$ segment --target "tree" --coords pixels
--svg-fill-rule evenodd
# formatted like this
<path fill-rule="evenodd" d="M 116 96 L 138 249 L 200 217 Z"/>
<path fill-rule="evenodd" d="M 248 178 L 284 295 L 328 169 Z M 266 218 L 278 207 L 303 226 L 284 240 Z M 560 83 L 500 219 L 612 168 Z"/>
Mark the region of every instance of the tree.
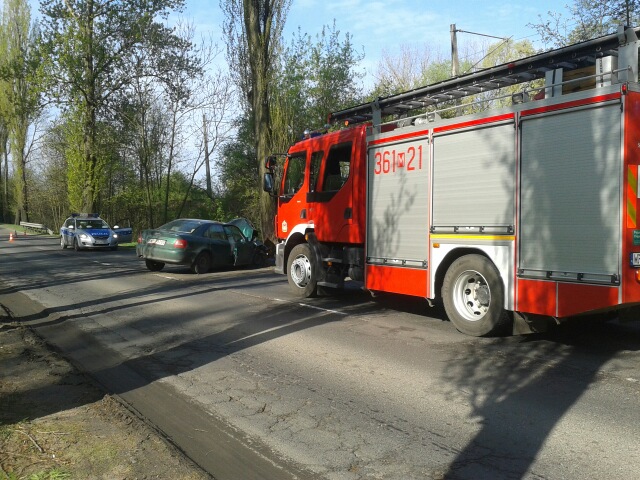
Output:
<path fill-rule="evenodd" d="M 269 85 L 272 80 L 282 32 L 291 0 L 220 0 L 220 4 L 225 16 L 224 29 L 227 46 L 227 59 L 241 93 L 243 102 L 249 106 L 255 139 L 260 178 L 265 171 L 264 159 L 270 152 L 272 127 L 269 95 L 270 91 Z M 260 198 L 260 228 L 265 237 L 273 237 L 274 233 L 273 217 L 274 213 L 274 204 L 269 195 L 263 192 Z"/>
<path fill-rule="evenodd" d="M 570 18 L 565 18 L 558 12 L 548 12 L 547 18 L 539 17 L 540 22 L 527 24 L 536 30 L 545 44 L 556 48 L 615 32 L 619 25 L 628 25 L 637 24 L 640 20 L 640 0 L 606 0 L 598 2 L 587 0 L 576 0 L 568 7 Z"/>
<path fill-rule="evenodd" d="M 0 33 L 0 46 L 2 62 L 2 88 L 0 92 L 0 111 L 6 125 L 15 175 L 14 179 L 16 208 L 15 223 L 29 220 L 29 199 L 27 183 L 27 167 L 30 145 L 28 140 L 30 128 L 41 112 L 39 74 L 39 61 L 37 53 L 38 37 L 38 30 L 31 26 L 29 3 L 25 0 L 5 0 Z"/>
<path fill-rule="evenodd" d="M 372 93 L 373 98 L 387 96 L 419 87 L 450 77 L 450 64 L 439 55 L 433 53 L 428 44 L 421 46 L 404 44 L 399 46 L 399 53 L 395 56 L 388 49 L 383 50 L 374 75 L 374 89 Z M 434 71 L 433 65 L 446 63 L 449 67 L 448 73 L 444 73 L 445 77 L 441 78 L 440 74 Z"/>
<path fill-rule="evenodd" d="M 255 225 L 259 224 L 260 217 L 259 212 L 259 193 L 256 188 L 259 178 L 259 170 L 255 150 L 255 145 L 252 126 L 249 118 L 245 116 L 235 121 L 236 133 L 234 140 L 225 144 L 217 166 L 218 181 L 215 185 L 217 212 L 221 219 L 229 219 L 240 216 L 247 218 Z"/>
<path fill-rule="evenodd" d="M 50 95 L 64 106 L 74 106 L 82 128 L 79 149 L 81 159 L 80 178 L 70 178 L 69 182 L 80 182 L 82 193 L 82 210 L 93 211 L 99 187 L 100 158 L 97 140 L 100 116 L 106 114 L 116 93 L 131 83 L 135 70 L 131 71 L 129 61 L 137 51 L 152 49 L 154 58 L 159 58 L 181 41 L 171 29 L 159 23 L 157 19 L 165 18 L 174 10 L 181 10 L 185 0 L 41 0 L 41 11 L 43 18 L 43 37 L 47 39 L 43 49 Z"/>
<path fill-rule="evenodd" d="M 8 213 L 7 213 L 9 205 L 8 192 L 8 128 L 5 119 L 0 115 L 0 184 L 1 188 L 0 197 L 0 221 L 5 222 L 8 217 Z"/>
<path fill-rule="evenodd" d="M 290 144 L 301 137 L 305 129 L 321 129 L 325 124 L 329 113 L 361 102 L 363 98 L 362 85 L 363 72 L 355 70 L 364 55 L 356 51 L 348 33 L 342 38 L 334 23 L 332 27 L 324 26 L 319 34 L 314 39 L 298 30 L 288 47 L 284 48 L 279 60 L 279 68 L 277 76 L 273 79 L 271 96 L 273 147 L 275 151 L 285 151 Z"/>
<path fill-rule="evenodd" d="M 428 44 L 420 45 L 413 45 L 406 44 L 400 45 L 398 54 L 394 55 L 386 49 L 377 65 L 377 70 L 374 74 L 375 83 L 372 91 L 369 96 L 371 99 L 388 96 L 416 88 L 446 80 L 451 77 L 451 60 L 445 58 L 440 54 L 432 51 Z M 469 73 L 474 67 L 473 58 L 468 54 L 464 54 L 460 66 L 460 72 Z M 468 50 L 479 50 L 476 45 Z"/>

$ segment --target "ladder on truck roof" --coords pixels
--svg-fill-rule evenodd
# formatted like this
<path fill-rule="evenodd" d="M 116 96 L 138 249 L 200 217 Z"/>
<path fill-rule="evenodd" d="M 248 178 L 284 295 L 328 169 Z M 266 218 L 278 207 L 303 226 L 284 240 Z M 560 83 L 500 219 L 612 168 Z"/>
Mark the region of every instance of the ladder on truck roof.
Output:
<path fill-rule="evenodd" d="M 373 121 L 374 125 L 382 124 L 382 116 L 395 115 L 404 115 L 413 110 L 425 108 L 449 101 L 545 77 L 548 72 L 560 69 L 568 71 L 595 65 L 598 60 L 610 56 L 617 59 L 617 67 L 609 72 L 598 72 L 597 77 L 607 75 L 616 76 L 618 82 L 638 81 L 638 35 L 640 28 L 619 27 L 618 32 L 591 40 L 552 50 L 514 61 L 401 93 L 377 99 L 373 101 L 335 112 L 329 115 L 329 123 L 344 121 L 355 123 L 365 121 Z"/>

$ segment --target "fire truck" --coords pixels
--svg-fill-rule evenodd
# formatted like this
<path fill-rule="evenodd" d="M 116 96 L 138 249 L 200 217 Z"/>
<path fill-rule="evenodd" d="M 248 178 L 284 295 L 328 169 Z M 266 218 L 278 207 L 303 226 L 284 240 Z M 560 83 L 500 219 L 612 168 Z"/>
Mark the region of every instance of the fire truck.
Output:
<path fill-rule="evenodd" d="M 277 198 L 276 233 L 276 271 L 287 275 L 291 290 L 302 298 L 344 286 L 345 279 L 359 281 L 371 293 L 387 292 L 425 298 L 429 304 L 441 302 L 450 321 L 461 332 L 476 336 L 535 331 L 544 323 L 579 316 L 607 315 L 640 304 L 640 237 L 638 169 L 640 162 L 640 87 L 638 80 L 638 29 L 622 27 L 616 33 L 472 73 L 332 113 L 328 119 L 343 128 L 308 135 L 287 150 L 281 176 L 276 155 L 267 158 L 264 188 Z M 485 101 L 502 97 L 502 106 L 483 110 L 468 100 Z"/>

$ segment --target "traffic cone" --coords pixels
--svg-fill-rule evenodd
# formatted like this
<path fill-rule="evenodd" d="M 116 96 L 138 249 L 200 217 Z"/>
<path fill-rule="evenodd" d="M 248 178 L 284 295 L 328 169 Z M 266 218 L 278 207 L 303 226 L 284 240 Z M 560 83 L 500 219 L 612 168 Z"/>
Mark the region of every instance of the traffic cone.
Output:
<path fill-rule="evenodd" d="M 13 242 L 14 240 L 13 235 L 14 234 L 10 233 L 9 240 L 9 242 Z"/>

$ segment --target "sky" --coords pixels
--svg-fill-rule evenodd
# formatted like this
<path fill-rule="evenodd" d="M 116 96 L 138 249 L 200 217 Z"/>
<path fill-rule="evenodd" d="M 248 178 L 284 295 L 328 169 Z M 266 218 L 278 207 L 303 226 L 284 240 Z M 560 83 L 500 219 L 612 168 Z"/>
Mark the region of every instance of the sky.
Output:
<path fill-rule="evenodd" d="M 315 38 L 324 25 L 332 25 L 335 19 L 337 29 L 343 34 L 349 32 L 356 50 L 364 52 L 365 56 L 361 66 L 369 76 L 374 72 L 383 52 L 392 55 L 400 51 L 400 45 L 415 46 L 429 45 L 431 52 L 442 55 L 443 60 L 450 58 L 451 43 L 450 24 L 456 24 L 456 29 L 500 37 L 511 37 L 515 40 L 530 39 L 538 49 L 544 47 L 539 41 L 539 36 L 527 24 L 540 22 L 539 15 L 546 19 L 549 11 L 566 13 L 564 6 L 567 2 L 548 0 L 485 0 L 481 1 L 449 0 L 292 0 L 284 35 L 286 43 L 290 42 L 298 28 Z M 220 39 L 222 18 L 218 0 L 186 0 L 187 8 L 184 15 L 192 19 L 200 32 L 208 32 Z M 460 55 L 475 53 L 496 40 L 461 32 L 457 36 Z"/>
<path fill-rule="evenodd" d="M 539 36 L 527 24 L 540 22 L 540 17 L 547 19 L 549 11 L 560 12 L 567 18 L 565 4 L 573 2 L 553 0 L 383 0 L 292 0 L 284 32 L 285 42 L 289 44 L 299 27 L 313 38 L 321 32 L 323 26 L 331 26 L 334 21 L 342 39 L 347 31 L 352 37 L 353 44 L 357 51 L 365 53 L 360 66 L 369 78 L 375 70 L 384 51 L 391 56 L 399 52 L 401 45 L 415 47 L 428 45 L 433 55 L 440 55 L 439 59 L 449 59 L 451 50 L 450 24 L 456 24 L 456 29 L 499 37 L 511 37 L 515 40 L 530 39 L 538 49 L 544 47 L 539 41 Z M 223 19 L 218 0 L 185 0 L 187 6 L 181 16 L 194 25 L 198 34 L 207 37 L 211 36 L 220 46 L 224 47 L 221 27 Z M 458 48 L 461 60 L 467 55 L 478 53 L 484 54 L 489 43 L 497 40 L 461 32 L 458 35 Z M 34 15 L 38 16 L 39 0 L 29 0 Z M 222 54 L 220 60 L 225 61 Z"/>

